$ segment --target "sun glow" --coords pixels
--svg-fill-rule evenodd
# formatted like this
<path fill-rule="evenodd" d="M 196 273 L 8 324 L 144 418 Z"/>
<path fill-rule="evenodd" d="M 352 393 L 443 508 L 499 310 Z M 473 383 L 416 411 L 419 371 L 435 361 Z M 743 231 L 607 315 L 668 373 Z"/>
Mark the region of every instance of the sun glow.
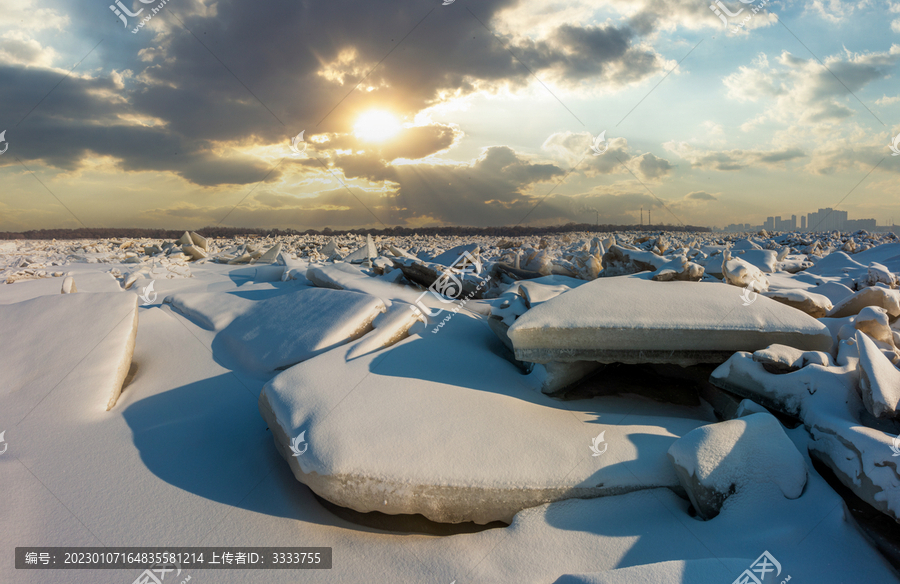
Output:
<path fill-rule="evenodd" d="M 379 110 L 372 110 L 361 115 L 354 126 L 354 133 L 359 139 L 370 142 L 381 142 L 392 138 L 401 130 L 401 126 L 398 120 L 391 114 L 387 112 Z"/>

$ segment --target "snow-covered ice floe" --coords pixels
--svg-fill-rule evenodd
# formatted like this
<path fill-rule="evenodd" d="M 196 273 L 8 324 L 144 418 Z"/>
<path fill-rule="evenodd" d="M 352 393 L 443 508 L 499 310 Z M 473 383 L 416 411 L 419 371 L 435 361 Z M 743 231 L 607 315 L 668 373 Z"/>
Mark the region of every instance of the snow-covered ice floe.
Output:
<path fill-rule="evenodd" d="M 374 318 L 386 310 L 382 300 L 369 295 L 356 292 L 323 288 L 301 288 L 269 299 L 252 301 L 225 294 L 209 295 L 173 295 L 169 300 L 175 308 L 183 310 L 186 315 L 197 314 L 199 322 L 221 329 L 213 345 L 214 352 L 220 348 L 231 360 L 247 370 L 255 372 L 270 372 L 291 366 L 350 340 L 358 338 L 370 330 Z M 219 302 L 217 297 L 223 297 L 226 302 Z"/>
<path fill-rule="evenodd" d="M 757 350 L 774 343 L 786 344 L 807 350 L 829 350 L 832 339 L 826 327 L 804 313 L 762 296 L 746 306 L 739 288 L 715 283 L 654 282 L 635 277 L 596 280 L 542 304 L 522 315 L 508 331 L 518 360 L 535 362 L 588 360 L 604 362 L 642 363 L 675 363 L 684 365 L 721 362 L 738 350 Z"/>
<path fill-rule="evenodd" d="M 362 512 L 421 514 L 437 522 L 507 521 L 523 509 L 551 501 L 616 494 L 653 487 L 679 488 L 677 478 L 665 452 L 675 438 L 711 420 L 700 412 L 682 411 L 615 398 L 603 400 L 599 415 L 577 408 L 573 409 L 534 390 L 514 365 L 498 354 L 501 348 L 496 337 L 473 317 L 458 314 L 439 335 L 414 335 L 388 348 L 350 359 L 353 343 L 290 368 L 267 384 L 260 395 L 259 408 L 272 431 L 276 446 L 299 480 L 328 501 Z M 588 446 L 601 431 L 609 447 L 602 457 L 593 457 Z M 301 456 L 294 456 L 290 442 L 303 432 L 310 449 Z M 663 415 L 665 426 L 656 425 Z"/>
<path fill-rule="evenodd" d="M 799 498 L 807 481 L 807 470 L 805 462 L 776 419 L 766 412 L 705 426 L 694 430 L 673 443 L 668 452 L 680 481 L 687 492 L 694 507 L 703 519 L 711 519 L 718 515 L 723 505 L 730 496 L 745 496 L 745 491 L 752 488 L 768 489 L 789 499 Z"/>
<path fill-rule="evenodd" d="M 68 378 L 76 377 L 91 390 L 81 398 L 92 407 L 107 410 L 115 405 L 131 365 L 138 325 L 138 310 L 137 297 L 131 294 L 101 293 L 72 293 L 52 295 L 0 306 L 0 329 L 3 339 L 3 347 L 0 351 L 0 369 L 3 373 L 4 399 L 0 414 L 2 421 L 16 423 L 47 394 Z"/>

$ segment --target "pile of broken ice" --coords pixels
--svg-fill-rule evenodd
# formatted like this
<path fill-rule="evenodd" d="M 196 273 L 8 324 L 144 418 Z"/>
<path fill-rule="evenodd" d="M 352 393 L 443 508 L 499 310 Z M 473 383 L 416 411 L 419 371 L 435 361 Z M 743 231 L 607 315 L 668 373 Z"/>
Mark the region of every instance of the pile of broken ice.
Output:
<path fill-rule="evenodd" d="M 327 500 L 362 512 L 417 513 L 441 522 L 510 520 L 517 511 L 551 501 L 598 496 L 664 486 L 689 498 L 702 519 L 714 517 L 730 497 L 759 488 L 789 499 L 800 497 L 807 478 L 806 462 L 767 409 L 802 420 L 809 434 L 809 450 L 862 499 L 897 520 L 900 488 L 891 446 L 900 426 L 895 420 L 900 399 L 900 333 L 892 327 L 900 313 L 896 273 L 900 267 L 900 243 L 859 232 L 800 244 L 800 236 L 754 237 L 732 241 L 680 241 L 677 236 L 542 239 L 535 245 L 500 240 L 491 247 L 470 244 L 424 258 L 393 243 L 382 245 L 368 270 L 341 263 L 311 265 L 305 278 L 314 285 L 371 294 L 383 300 L 388 313 L 374 321 L 374 337 L 347 337 L 347 344 L 287 369 L 264 387 L 259 406 L 295 476 Z M 710 424 L 700 416 L 681 420 L 661 434 L 645 410 L 616 421 L 615 402 L 597 411 L 574 411 L 548 394 L 569 387 L 608 363 L 717 364 L 711 384 L 745 398 L 733 420 Z M 485 299 L 445 320 L 449 309 L 425 293 L 426 306 L 443 311 L 410 328 L 410 307 L 463 252 L 479 254 L 491 285 L 480 293 Z M 660 437 L 641 449 L 615 449 L 593 458 L 571 446 L 594 439 L 588 419 L 599 415 L 607 443 L 622 442 L 639 433 Z M 291 439 L 303 433 L 310 451 L 299 457 L 291 448 Z M 742 470 L 765 467 L 765 474 Z"/>
<path fill-rule="evenodd" d="M 359 511 L 422 515 L 439 522 L 508 522 L 523 509 L 565 499 L 597 497 L 665 486 L 690 501 L 701 518 L 710 520 L 740 496 L 801 498 L 810 469 L 771 411 L 800 421 L 808 433 L 808 450 L 860 498 L 895 520 L 900 518 L 900 438 L 900 339 L 899 244 L 893 235 L 854 233 L 723 236 L 719 234 L 578 234 L 516 238 L 306 236 L 218 240 L 187 232 L 179 241 L 21 242 L 0 249 L 5 282 L 61 275 L 67 305 L 46 306 L 34 300 L 27 310 L 73 310 L 90 319 L 104 298 L 85 292 L 64 266 L 85 262 L 135 265 L 107 271 L 120 289 L 135 291 L 159 279 L 161 298 L 177 314 L 213 334 L 213 353 L 229 367 L 266 380 L 258 406 L 294 476 L 327 501 Z M 736 405 L 724 419 L 693 409 L 619 396 L 578 402 L 560 400 L 557 394 L 612 364 L 718 365 L 708 380 Z M 182 292 L 161 282 L 191 275 L 196 263 L 247 275 L 246 292 Z M 122 307 L 121 349 L 107 366 L 117 372 L 103 390 L 103 406 L 113 406 L 129 363 L 138 320 L 132 296 Z M 599 449 L 598 432 L 609 449 L 594 457 L 586 445 Z M 476 258 L 477 269 L 460 269 L 460 258 Z M 300 435 L 309 447 L 298 455 Z"/>

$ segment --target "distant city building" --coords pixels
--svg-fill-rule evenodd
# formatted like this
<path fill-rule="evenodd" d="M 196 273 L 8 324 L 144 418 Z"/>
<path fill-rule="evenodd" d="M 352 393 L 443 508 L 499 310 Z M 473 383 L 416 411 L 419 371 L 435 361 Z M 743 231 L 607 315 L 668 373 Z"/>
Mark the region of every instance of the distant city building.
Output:
<path fill-rule="evenodd" d="M 762 228 L 768 231 L 796 231 L 796 215 L 792 215 L 790 219 L 782 219 L 781 216 L 767 217 L 766 221 L 763 225 Z"/>
<path fill-rule="evenodd" d="M 796 216 L 794 215 L 790 220 L 786 219 L 782 220 L 780 216 L 775 216 L 774 227 L 774 231 L 796 231 Z"/>
<path fill-rule="evenodd" d="M 849 217 L 846 211 L 837 210 L 830 208 L 824 208 L 817 211 L 818 212 L 808 214 L 807 226 L 810 231 L 836 231 L 845 230 L 845 223 Z"/>
<path fill-rule="evenodd" d="M 769 232 L 787 232 L 800 231 L 838 231 L 851 232 L 859 230 L 876 231 L 876 219 L 848 219 L 848 212 L 830 208 L 824 208 L 812 213 L 800 216 L 800 222 L 798 227 L 797 215 L 791 215 L 789 219 L 784 219 L 780 216 L 768 216 L 763 225 L 754 226 L 747 223 L 739 224 L 730 224 L 723 229 L 727 232 L 751 232 L 763 229 Z"/>
<path fill-rule="evenodd" d="M 856 231 L 860 230 L 875 231 L 876 227 L 876 219 L 858 219 L 856 220 L 849 220 L 845 221 L 844 231 Z"/>
<path fill-rule="evenodd" d="M 759 231 L 760 227 L 751 226 L 750 224 L 746 223 L 742 224 L 731 224 L 727 225 L 724 229 L 725 232 L 740 232 Z"/>

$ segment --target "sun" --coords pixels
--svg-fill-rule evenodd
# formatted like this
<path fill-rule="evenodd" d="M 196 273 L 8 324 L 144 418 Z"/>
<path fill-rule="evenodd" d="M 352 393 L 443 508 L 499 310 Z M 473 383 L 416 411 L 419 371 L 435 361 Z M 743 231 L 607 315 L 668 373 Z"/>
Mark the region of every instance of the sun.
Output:
<path fill-rule="evenodd" d="M 354 133 L 359 139 L 370 142 L 381 142 L 394 137 L 401 129 L 401 125 L 397 119 L 391 114 L 385 111 L 379 110 L 371 110 L 361 115 L 354 126 Z"/>

